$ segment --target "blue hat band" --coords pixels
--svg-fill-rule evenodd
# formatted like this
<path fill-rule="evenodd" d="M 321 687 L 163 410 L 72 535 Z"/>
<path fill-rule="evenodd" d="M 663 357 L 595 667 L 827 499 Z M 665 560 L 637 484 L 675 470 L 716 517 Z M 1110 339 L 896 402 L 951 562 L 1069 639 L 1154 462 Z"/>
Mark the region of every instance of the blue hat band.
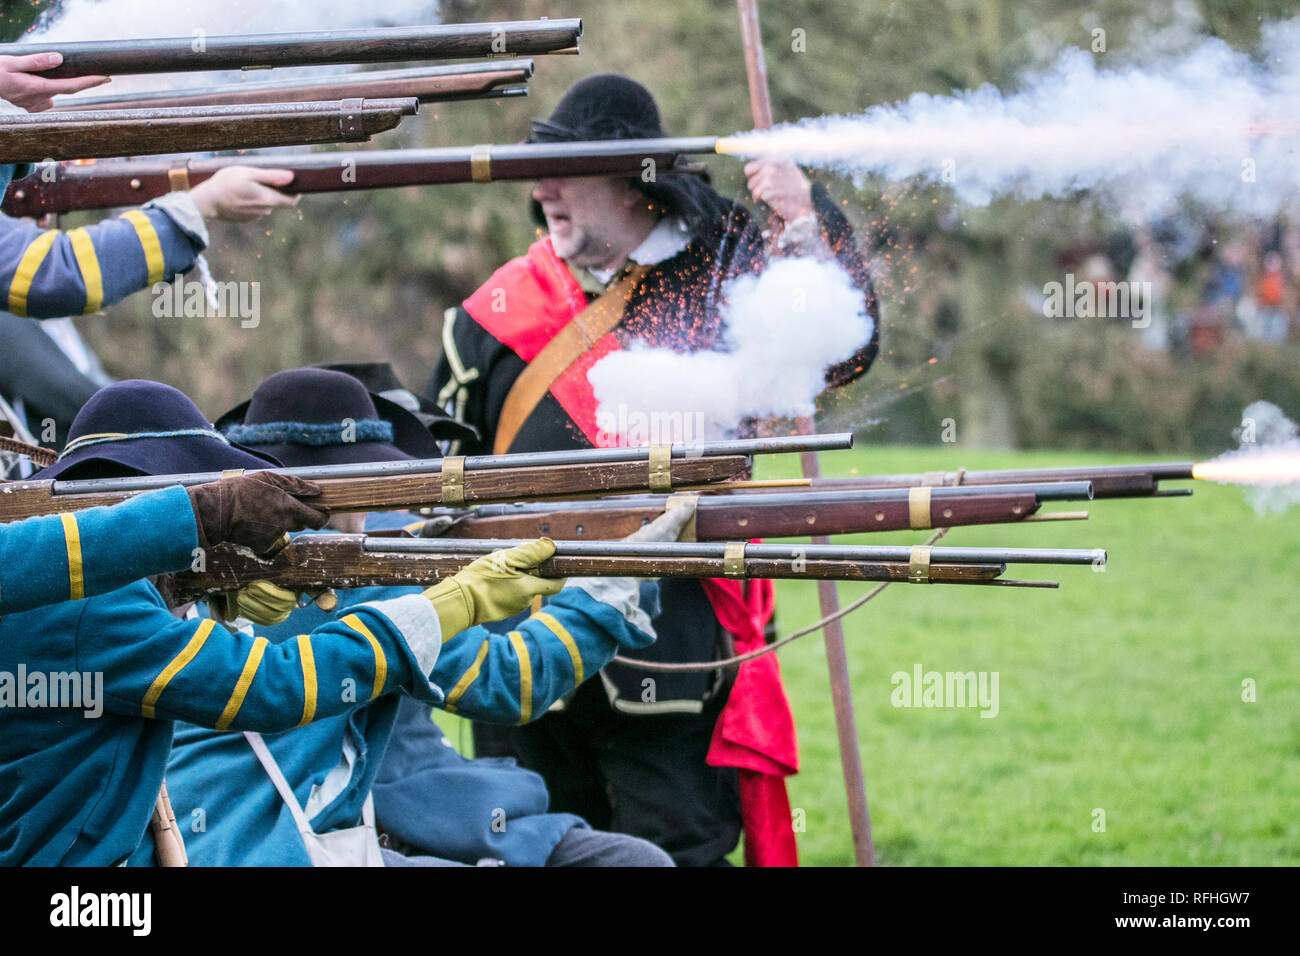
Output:
<path fill-rule="evenodd" d="M 180 429 L 167 431 L 126 433 L 98 433 L 81 436 L 68 442 L 59 456 L 60 461 L 71 453 L 86 447 L 101 444 L 123 442 L 141 439 L 176 438 L 181 437 L 202 437 L 215 439 L 229 446 L 228 439 L 217 431 L 206 429 Z"/>
<path fill-rule="evenodd" d="M 231 441 L 250 446 L 281 444 L 293 444 L 318 447 L 352 444 L 360 442 L 374 442 L 393 443 L 395 435 L 392 423 L 382 419 L 344 420 L 339 422 L 319 423 L 308 423 L 287 421 L 231 425 L 225 433 Z"/>

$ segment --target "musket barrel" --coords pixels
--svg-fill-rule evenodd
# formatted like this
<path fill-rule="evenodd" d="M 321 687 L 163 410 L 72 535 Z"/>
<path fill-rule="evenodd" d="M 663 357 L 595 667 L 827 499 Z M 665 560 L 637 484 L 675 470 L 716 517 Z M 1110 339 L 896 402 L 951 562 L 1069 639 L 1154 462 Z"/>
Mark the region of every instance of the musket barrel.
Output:
<path fill-rule="evenodd" d="M 576 47 L 582 34 L 582 20 L 574 18 L 310 32 L 203 37 L 184 37 L 112 41 L 0 44 L 0 54 L 17 56 L 56 51 L 63 55 L 63 64 L 39 75 L 53 78 L 92 75 L 120 75 L 412 61 L 416 60 L 538 55 L 569 52 Z"/>
<path fill-rule="evenodd" d="M 712 137 L 497 145 L 465 147 L 310 153 L 299 155 L 259 155 L 192 159 L 181 164 L 194 186 L 230 165 L 291 169 L 296 177 L 283 190 L 303 194 L 465 183 L 524 180 L 566 176 L 613 175 L 640 176 L 650 161 L 658 175 L 693 174 L 675 164 L 679 156 L 713 152 L 716 139 Z M 138 204 L 172 190 L 170 177 L 177 164 L 142 160 L 99 164 L 62 164 L 53 171 L 46 169 L 11 184 L 4 200 L 4 211 L 13 216 L 33 216 Z M 341 167 L 349 170 L 347 178 L 339 175 Z"/>
<path fill-rule="evenodd" d="M 30 162 L 45 159 L 87 159 L 167 152 L 252 148 L 346 141 L 355 143 L 399 124 L 402 117 L 418 111 L 418 100 L 412 98 L 371 100 L 358 99 L 241 106 L 184 107 L 171 109 L 71 112 L 0 117 L 0 163 Z"/>
<path fill-rule="evenodd" d="M 799 452 L 807 448 L 826 450 L 851 448 L 852 433 L 831 433 L 821 435 L 746 439 L 674 444 L 670 446 L 672 459 L 682 459 Z M 649 460 L 649 446 L 598 448 L 464 457 L 465 471 L 561 465 L 588 465 Z M 339 478 L 385 477 L 426 473 L 437 474 L 442 470 L 443 459 L 414 459 L 410 460 L 306 467 L 256 469 L 291 475 L 308 480 Z M 52 491 L 54 495 L 127 493 L 177 485 L 194 485 L 220 480 L 220 471 L 182 475 L 144 476 L 104 479 L 54 480 Z M 13 481 L 8 487 L 17 489 L 26 483 Z"/>
<path fill-rule="evenodd" d="M 1165 462 L 1147 464 L 992 470 L 968 470 L 961 474 L 962 486 L 1029 482 L 1091 481 L 1095 498 L 1149 496 L 1159 494 L 1158 483 L 1163 480 L 1191 480 L 1194 462 Z M 957 472 L 904 473 L 821 479 L 815 482 L 817 486 L 828 488 L 895 488 L 915 485 L 948 486 L 957 484 Z"/>
<path fill-rule="evenodd" d="M 702 492 L 701 503 L 707 507 L 711 504 L 733 505 L 742 502 L 762 507 L 809 506 L 851 503 L 867 503 L 908 500 L 910 488 L 829 489 L 821 490 L 814 487 L 806 491 L 793 492 L 767 491 L 729 491 L 720 487 L 717 493 Z M 475 516 L 488 517 L 560 511 L 592 511 L 665 506 L 668 495 L 639 494 L 614 496 L 584 500 L 506 503 L 479 506 L 474 511 Z M 1008 484 L 1000 485 L 933 487 L 929 493 L 934 500 L 1009 495 L 1035 495 L 1041 500 L 1093 500 L 1091 481 Z"/>
<path fill-rule="evenodd" d="M 958 564 L 1001 564 L 1104 565 L 1108 556 L 1104 549 L 1042 549 L 934 547 L 929 549 L 929 559 L 935 563 Z M 728 545 L 721 543 L 606 541 L 555 541 L 557 556 L 583 557 L 702 558 L 720 559 L 726 557 Z M 917 550 L 908 546 L 860 546 L 747 544 L 744 557 L 768 560 L 811 560 L 881 562 L 909 562 Z M 365 539 L 365 550 L 377 553 L 484 554 L 526 543 L 522 540 L 494 539 L 372 538 Z"/>
<path fill-rule="evenodd" d="M 377 98 L 390 97 L 413 97 L 422 102 L 510 95 L 501 85 L 525 83 L 534 73 L 534 62 L 530 58 L 391 70 L 370 70 L 305 79 L 281 80 L 92 96 L 65 96 L 54 99 L 54 111 L 74 112 L 101 109 L 120 109 L 264 103 L 337 99 L 344 96 Z"/>

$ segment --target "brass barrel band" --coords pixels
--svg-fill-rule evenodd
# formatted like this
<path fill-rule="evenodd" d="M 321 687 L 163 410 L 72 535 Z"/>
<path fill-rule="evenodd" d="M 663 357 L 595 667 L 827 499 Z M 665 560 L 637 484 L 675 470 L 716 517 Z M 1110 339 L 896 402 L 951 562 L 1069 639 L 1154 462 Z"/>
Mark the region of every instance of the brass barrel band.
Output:
<path fill-rule="evenodd" d="M 488 183 L 492 181 L 492 146 L 488 144 L 477 144 L 471 148 L 470 165 L 471 180 L 475 183 Z"/>
<path fill-rule="evenodd" d="M 723 567 L 724 577 L 735 578 L 744 578 L 746 571 L 745 558 L 746 542 L 736 541 L 725 544 Z"/>
<path fill-rule="evenodd" d="M 443 459 L 441 473 L 441 504 L 451 506 L 460 506 L 465 504 L 464 471 L 465 460 L 463 456 L 452 456 Z"/>
<path fill-rule="evenodd" d="M 931 508 L 932 488 L 928 486 L 910 488 L 908 493 L 909 515 L 909 527 L 915 530 L 928 529 L 932 527 L 931 520 Z"/>
<path fill-rule="evenodd" d="M 926 546 L 916 546 L 911 549 L 909 565 L 909 583 L 930 583 L 931 548 Z"/>
<path fill-rule="evenodd" d="M 662 492 L 671 490 L 671 462 L 672 446 L 668 444 L 658 444 L 650 447 L 648 458 L 649 467 L 648 484 L 649 489 L 654 492 Z"/>

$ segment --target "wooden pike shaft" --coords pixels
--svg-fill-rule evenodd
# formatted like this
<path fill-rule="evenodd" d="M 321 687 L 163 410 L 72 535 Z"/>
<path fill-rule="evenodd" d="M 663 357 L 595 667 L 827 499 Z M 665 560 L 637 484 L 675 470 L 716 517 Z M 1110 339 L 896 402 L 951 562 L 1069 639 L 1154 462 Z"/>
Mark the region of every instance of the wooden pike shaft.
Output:
<path fill-rule="evenodd" d="M 851 691 L 851 685 L 842 626 L 837 617 L 824 627 L 824 633 L 837 731 L 854 845 L 855 863 L 860 866 L 874 865 L 874 851 L 867 798 Z M 745 51 L 748 82 L 755 129 L 772 126 L 773 116 L 762 44 L 757 0 L 737 0 Z M 821 613 L 824 618 L 837 614 L 839 607 L 837 584 L 830 580 L 820 580 L 817 585 Z M 803 476 L 815 480 L 820 474 L 817 452 L 801 453 Z M 813 432 L 811 420 L 800 420 L 801 432 Z M 814 536 L 813 543 L 827 543 L 825 536 Z"/>

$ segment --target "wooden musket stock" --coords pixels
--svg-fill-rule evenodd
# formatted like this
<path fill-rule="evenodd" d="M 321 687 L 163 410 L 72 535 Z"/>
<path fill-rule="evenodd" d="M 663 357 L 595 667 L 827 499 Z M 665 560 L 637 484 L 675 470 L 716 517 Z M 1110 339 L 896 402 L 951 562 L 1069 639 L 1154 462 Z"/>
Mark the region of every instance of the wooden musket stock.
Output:
<path fill-rule="evenodd" d="M 607 462 L 465 471 L 461 491 L 464 501 L 512 501 L 567 494 L 576 491 L 592 492 L 647 489 L 649 480 L 645 462 Z M 438 505 L 444 501 L 443 474 L 438 471 L 373 477 L 320 478 L 321 496 L 312 501 L 336 512 L 365 512 L 381 510 L 399 510 Z M 0 523 L 35 515 L 59 513 L 119 503 L 147 489 L 115 491 L 61 493 L 59 481 L 20 481 L 0 485 Z M 749 460 L 744 456 L 718 456 L 671 461 L 672 485 L 726 481 L 747 474 Z"/>
<path fill-rule="evenodd" d="M 0 44 L 0 55 L 17 56 L 56 51 L 63 55 L 63 64 L 38 75 L 54 78 L 93 75 L 119 75 L 395 62 L 426 60 L 574 53 L 583 31 L 580 18 L 289 33 L 224 36 L 201 36 L 111 41 Z"/>
<path fill-rule="evenodd" d="M 195 186 L 228 165 L 290 169 L 296 176 L 283 191 L 300 194 L 558 177 L 598 175 L 639 176 L 649 167 L 658 175 L 693 175 L 698 169 L 677 164 L 678 156 L 713 153 L 715 138 L 694 138 L 523 144 L 423 149 L 400 149 L 357 152 L 322 152 L 299 155 L 198 158 L 173 163 L 145 160 L 92 164 L 61 164 L 53 169 L 46 168 L 11 184 L 3 202 L 4 212 L 17 217 L 136 205 L 172 190 L 171 176 L 180 169 Z"/>
<path fill-rule="evenodd" d="M 1055 587 L 1052 583 L 1002 580 L 1008 562 L 1092 564 L 1105 561 L 1105 552 L 1043 549 L 945 549 L 745 545 L 738 556 L 728 553 L 741 545 L 694 545 L 681 543 L 579 542 L 558 541 L 556 555 L 538 567 L 540 577 L 557 578 L 597 576 L 828 579 L 870 582 L 937 583 L 1002 586 Z M 429 586 L 506 543 L 497 541 L 398 540 L 339 534 L 300 534 L 274 558 L 264 560 L 243 549 L 220 546 L 207 553 L 205 571 L 177 573 L 168 580 L 168 598 L 180 602 L 238 589 L 260 579 L 295 592 L 374 586 Z M 918 552 L 926 552 L 923 567 L 917 564 Z"/>
<path fill-rule="evenodd" d="M 91 110 L 164 108 L 335 100 L 347 98 L 415 98 L 421 103 L 498 97 L 526 93 L 526 84 L 534 72 L 534 63 L 530 58 L 448 66 L 420 67 L 399 70 L 365 71 L 304 80 L 286 80 L 95 96 L 72 96 L 55 98 L 54 110 L 66 112 Z"/>
<path fill-rule="evenodd" d="M 236 106 L 185 107 L 170 109 L 90 111 L 0 117 L 0 163 L 36 162 L 45 159 L 89 159 L 159 153 L 203 151 L 366 140 L 374 134 L 397 127 L 403 117 L 417 113 L 418 100 L 411 99 L 353 100 Z"/>

